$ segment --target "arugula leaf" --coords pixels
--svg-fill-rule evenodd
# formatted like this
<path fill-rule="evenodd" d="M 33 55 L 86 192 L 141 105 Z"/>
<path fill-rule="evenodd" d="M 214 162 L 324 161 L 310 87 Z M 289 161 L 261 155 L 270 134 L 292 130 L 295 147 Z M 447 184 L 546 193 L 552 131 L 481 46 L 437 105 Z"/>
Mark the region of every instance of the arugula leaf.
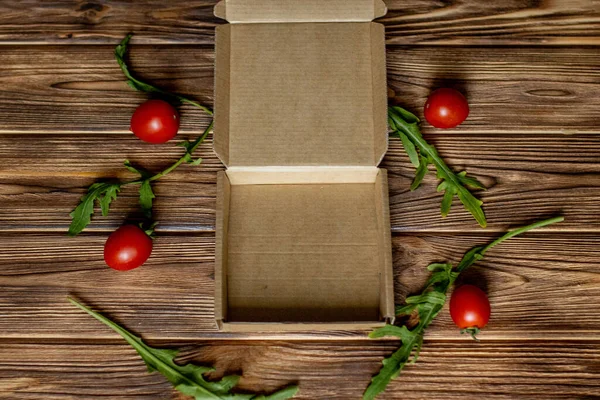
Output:
<path fill-rule="evenodd" d="M 144 214 L 146 218 L 151 219 L 152 217 L 152 210 L 153 200 L 155 197 L 151 185 L 151 181 L 148 179 L 143 181 L 140 187 L 139 192 L 140 196 L 139 203 Z"/>
<path fill-rule="evenodd" d="M 145 344 L 141 338 L 134 335 L 122 327 L 100 314 L 95 312 L 71 298 L 67 298 L 71 303 L 106 325 L 123 337 L 138 353 L 146 364 L 149 372 L 159 371 L 179 392 L 192 396 L 197 400 L 284 400 L 292 398 L 298 391 L 298 386 L 290 386 L 268 396 L 249 394 L 242 394 L 230 393 L 231 389 L 237 384 L 240 377 L 235 375 L 227 376 L 218 381 L 212 382 L 205 379 L 204 374 L 214 371 L 214 368 L 199 366 L 193 364 L 179 365 L 174 361 L 179 351 L 168 349 L 156 349 Z"/>
<path fill-rule="evenodd" d="M 99 201 L 101 208 L 102 216 L 107 216 L 108 214 L 110 205 L 112 201 L 116 199 L 120 190 L 120 185 L 116 184 L 112 184 L 114 185 L 110 185 L 104 193 L 104 195 Z"/>
<path fill-rule="evenodd" d="M 151 178 L 153 174 L 149 171 L 143 168 L 132 165 L 129 160 L 125 160 L 124 163 L 125 168 L 131 172 L 139 175 L 142 179 L 146 179 Z"/>
<path fill-rule="evenodd" d="M 88 188 L 88 192 L 82 197 L 80 203 L 70 214 L 72 221 L 69 228 L 68 233 L 69 236 L 75 236 L 81 232 L 91 221 L 91 218 L 94 212 L 94 203 L 96 200 L 100 204 L 103 215 L 107 215 L 112 200 L 116 199 L 121 186 L 119 183 L 94 183 Z"/>
<path fill-rule="evenodd" d="M 444 218 L 445 217 L 449 214 L 454 196 L 456 193 L 453 188 L 449 188 L 447 187 L 443 190 L 445 190 L 441 205 L 441 214 Z"/>
<path fill-rule="evenodd" d="M 189 163 L 195 166 L 199 165 L 202 163 L 203 159 L 201 158 L 194 160 L 192 156 L 189 152 L 186 152 L 183 157 L 185 162 Z"/>
<path fill-rule="evenodd" d="M 387 325 L 370 333 L 369 338 L 379 338 L 387 336 L 394 336 L 400 338 L 402 342 L 401 347 L 389 357 L 383 360 L 383 366 L 377 375 L 373 377 L 363 396 L 363 400 L 373 400 L 379 394 L 384 391 L 389 382 L 398 376 L 409 361 L 412 351 L 414 355 L 411 362 L 415 362 L 422 344 L 425 331 L 442 309 L 446 300 L 446 293 L 458 278 L 459 274 L 483 258 L 486 252 L 493 247 L 513 237 L 528 231 L 555 223 L 563 221 L 564 217 L 556 217 L 519 228 L 509 232 L 485 246 L 474 247 L 465 254 L 455 269 L 452 264 L 433 263 L 427 267 L 432 273 L 423 291 L 420 295 L 411 296 L 406 299 L 407 306 L 396 307 L 396 315 L 409 315 L 417 311 L 420 322 L 410 330 L 405 326 L 400 327 L 391 325 Z"/>
<path fill-rule="evenodd" d="M 410 190 L 413 191 L 417 189 L 420 185 L 421 183 L 428 171 L 428 167 L 429 163 L 426 157 L 420 156 L 420 162 L 415 174 L 415 177 L 410 187 Z"/>
<path fill-rule="evenodd" d="M 466 176 L 466 172 L 455 173 L 448 167 L 435 148 L 424 139 L 418 126 L 420 120 L 412 113 L 398 106 L 390 106 L 388 112 L 390 126 L 399 136 L 412 163 L 418 170 L 410 190 L 415 190 L 420 184 L 427 171 L 427 164 L 433 164 L 436 168 L 438 178 L 443 180 L 442 184 L 438 187 L 438 191 L 445 191 L 441 207 L 441 214 L 445 217 L 449 213 L 454 196 L 457 196 L 464 206 L 473 216 L 480 226 L 485 228 L 487 224 L 485 214 L 481 207 L 483 203 L 474 196 L 465 186 L 469 186 L 478 189 L 485 189 L 484 185 L 475 179 Z M 421 154 L 418 158 L 415 149 Z"/>
<path fill-rule="evenodd" d="M 129 42 L 133 34 L 128 34 L 115 49 L 114 54 L 117 61 L 123 73 L 126 77 L 128 79 L 127 84 L 135 90 L 150 93 L 158 93 L 166 97 L 177 100 L 182 103 L 187 103 L 200 108 L 210 115 L 214 113 L 207 107 L 197 102 L 180 95 L 171 93 L 150 84 L 144 82 L 132 76 L 125 60 L 128 49 Z"/>
<path fill-rule="evenodd" d="M 471 177 L 467 177 L 466 175 L 466 171 L 463 171 L 458 174 L 458 177 L 460 181 L 463 185 L 470 186 L 473 188 L 477 189 L 481 189 L 485 190 L 486 189 L 484 185 L 476 179 Z"/>
<path fill-rule="evenodd" d="M 418 169 L 420 165 L 420 157 L 414 144 L 409 139 L 405 134 L 399 131 L 398 133 L 406 153 L 407 153 L 412 164 Z"/>

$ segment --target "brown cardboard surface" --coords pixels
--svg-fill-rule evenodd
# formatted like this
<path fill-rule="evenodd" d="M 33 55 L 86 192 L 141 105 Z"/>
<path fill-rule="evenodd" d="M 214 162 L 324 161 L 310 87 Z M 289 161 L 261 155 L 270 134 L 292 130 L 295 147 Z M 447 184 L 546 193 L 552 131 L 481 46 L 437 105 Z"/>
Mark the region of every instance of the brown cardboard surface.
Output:
<path fill-rule="evenodd" d="M 216 211 L 215 269 L 215 317 L 218 327 L 222 329 L 222 321 L 226 320 L 227 316 L 227 307 L 228 309 L 227 296 L 228 292 L 226 274 L 227 276 L 228 254 L 228 240 L 227 236 L 229 221 L 230 199 L 230 190 L 231 186 L 226 173 L 222 171 L 218 173 L 217 182 L 217 193 L 219 194 L 217 198 Z"/>
<path fill-rule="evenodd" d="M 215 15 L 232 23 L 317 22 L 370 21 L 386 14 L 386 4 L 381 0 L 250 0 L 222 0 L 215 8 Z"/>
<path fill-rule="evenodd" d="M 312 172 L 295 172 L 285 178 L 272 177 L 272 182 L 284 181 L 288 183 L 252 184 L 262 178 L 247 179 L 248 174 L 262 175 L 264 171 L 230 170 L 219 175 L 219 195 L 217 220 L 228 220 L 217 223 L 216 316 L 218 321 L 226 321 L 226 330 L 247 330 L 264 329 L 270 326 L 263 323 L 287 323 L 285 327 L 277 325 L 278 329 L 300 329 L 292 323 L 301 323 L 304 329 L 334 329 L 341 324 L 347 329 L 374 325 L 393 316 L 393 301 L 391 255 L 387 189 L 385 171 L 374 168 L 364 168 L 370 173 L 356 174 L 356 169 L 346 170 L 348 180 L 353 176 L 363 177 L 356 183 L 307 183 Z M 245 176 L 241 180 L 237 174 Z"/>
<path fill-rule="evenodd" d="M 232 23 L 217 27 L 216 46 L 214 150 L 229 170 L 218 175 L 217 200 L 215 288 L 215 318 L 220 329 L 231 331 L 255 331 L 323 329 L 360 329 L 377 326 L 393 319 L 394 311 L 391 241 L 386 172 L 376 168 L 387 149 L 387 99 L 385 65 L 384 28 L 371 20 L 386 13 L 382 0 L 226 0 L 217 5 L 214 13 Z"/>
<path fill-rule="evenodd" d="M 375 212 L 377 219 L 378 245 L 378 254 L 380 258 L 380 303 L 380 315 L 387 319 L 390 323 L 394 323 L 395 315 L 394 290 L 393 283 L 393 267 L 390 222 L 389 207 L 389 194 L 387 174 L 387 170 L 381 169 L 377 175 L 375 185 Z"/>
<path fill-rule="evenodd" d="M 219 132 L 214 137 L 213 141 L 214 151 L 225 165 L 229 165 L 229 147 L 230 103 L 231 92 L 230 87 L 230 29 L 228 25 L 216 27 L 215 50 L 215 105 L 214 109 L 215 117 L 215 124 L 218 124 L 218 130 L 215 126 L 214 132 Z"/>
<path fill-rule="evenodd" d="M 229 169 L 228 178 L 233 185 L 245 185 L 252 184 L 256 185 L 265 184 L 294 184 L 327 183 L 331 184 L 336 183 L 370 183 L 374 182 L 380 170 L 375 167 L 323 167 L 267 167 L 251 168 L 247 167 L 239 168 L 234 167 Z"/>
<path fill-rule="evenodd" d="M 374 192 L 372 184 L 305 184 L 301 185 L 246 185 L 232 186 L 229 232 L 229 262 L 227 276 L 229 291 L 229 319 L 233 321 L 275 322 L 280 321 L 310 321 L 379 320 L 379 271 L 377 267 L 369 268 L 373 259 L 378 259 L 377 234 L 374 207 Z"/>
<path fill-rule="evenodd" d="M 365 23 L 304 23 L 223 25 L 217 28 L 217 50 L 215 128 L 215 151 L 228 166 L 297 166 L 344 165 L 377 166 L 387 148 L 387 131 L 384 41 L 383 28 L 380 24 Z"/>

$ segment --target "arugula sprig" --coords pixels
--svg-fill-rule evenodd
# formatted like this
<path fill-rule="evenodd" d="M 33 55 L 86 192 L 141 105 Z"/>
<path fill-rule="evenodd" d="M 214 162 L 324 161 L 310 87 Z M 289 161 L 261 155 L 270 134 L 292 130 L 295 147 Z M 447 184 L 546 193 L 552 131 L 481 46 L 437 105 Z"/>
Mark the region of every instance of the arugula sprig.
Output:
<path fill-rule="evenodd" d="M 168 174 L 184 163 L 189 163 L 193 165 L 198 165 L 202 162 L 202 158 L 194 159 L 192 154 L 205 140 L 214 127 L 212 121 L 202 135 L 193 142 L 184 142 L 180 145 L 185 147 L 185 153 L 179 160 L 164 170 L 156 174 L 152 174 L 142 169 L 133 167 L 126 159 L 124 165 L 129 171 L 140 174 L 139 179 L 126 182 L 120 182 L 94 183 L 89 187 L 87 192 L 81 199 L 80 203 L 71 213 L 72 220 L 68 232 L 69 236 L 75 236 L 80 233 L 91 223 L 91 219 L 94 213 L 94 204 L 96 203 L 100 206 L 103 217 L 108 215 L 111 202 L 117 198 L 118 194 L 123 187 L 136 185 L 139 186 L 139 204 L 146 218 L 152 220 L 152 208 L 155 195 L 152 188 L 152 183 Z"/>
<path fill-rule="evenodd" d="M 174 361 L 179 351 L 170 349 L 156 349 L 145 344 L 141 338 L 134 335 L 119 325 L 100 314 L 83 305 L 72 298 L 67 298 L 71 303 L 106 325 L 123 337 L 138 353 L 146 364 L 150 373 L 156 371 L 160 372 L 177 390 L 186 395 L 192 396 L 197 400 L 284 400 L 292 398 L 298 391 L 298 386 L 289 386 L 277 392 L 267 396 L 263 395 L 230 393 L 241 377 L 237 375 L 226 376 L 217 381 L 207 381 L 203 375 L 216 370 L 211 367 L 200 366 L 192 364 L 180 365 Z"/>
<path fill-rule="evenodd" d="M 211 122 L 202 135 L 192 142 L 186 141 L 178 144 L 186 149 L 184 155 L 173 164 L 164 170 L 155 174 L 142 168 L 134 166 L 127 160 L 123 163 L 126 169 L 138 175 L 138 179 L 126 182 L 105 182 L 92 184 L 88 189 L 86 194 L 81 198 L 80 203 L 70 214 L 72 220 L 68 232 L 69 236 L 75 236 L 82 232 L 91 222 L 95 204 L 99 204 L 103 217 L 108 215 L 111 203 L 115 200 L 123 187 L 135 185 L 139 186 L 139 204 L 147 220 L 152 220 L 152 208 L 155 195 L 152 187 L 152 183 L 168 174 L 185 162 L 196 166 L 201 164 L 202 158 L 194 159 L 193 153 L 205 140 L 213 128 L 213 122 Z M 115 57 L 125 76 L 129 85 L 136 90 L 152 93 L 157 93 L 183 103 L 191 104 L 201 109 L 210 115 L 214 114 L 209 108 L 197 102 L 176 94 L 169 93 L 157 87 L 139 80 L 131 75 L 125 59 L 131 34 L 128 34 L 115 49 Z"/>
<path fill-rule="evenodd" d="M 449 213 L 454 196 L 457 196 L 464 206 L 473 216 L 480 226 L 485 228 L 487 224 L 485 214 L 481 207 L 483 202 L 475 197 L 467 188 L 485 189 L 484 185 L 476 179 L 466 175 L 466 171 L 456 173 L 450 169 L 439 155 L 436 149 L 423 138 L 419 128 L 420 119 L 403 108 L 391 105 L 388 109 L 388 121 L 391 129 L 399 135 L 404 148 L 416 170 L 415 177 L 409 190 L 414 191 L 419 187 L 428 170 L 428 165 L 433 164 L 437 171 L 437 177 L 443 181 L 437 187 L 438 192 L 445 191 L 441 205 L 441 213 L 445 218 Z"/>
<path fill-rule="evenodd" d="M 129 42 L 133 34 L 130 33 L 125 37 L 115 49 L 114 54 L 117 61 L 122 71 L 128 80 L 127 81 L 129 86 L 136 90 L 149 93 L 158 93 L 165 97 L 195 106 L 203 110 L 210 115 L 214 115 L 211 109 L 195 101 L 180 95 L 166 91 L 151 84 L 142 81 L 134 77 L 130 72 L 125 59 L 128 49 Z"/>
<path fill-rule="evenodd" d="M 426 329 L 440 312 L 445 304 L 447 291 L 451 287 L 462 272 L 483 258 L 487 251 L 499 244 L 513 237 L 532 230 L 563 221 L 564 217 L 555 217 L 512 230 L 501 237 L 484 246 L 477 246 L 468 251 L 456 267 L 451 264 L 435 263 L 430 265 L 426 268 L 432 273 L 421 294 L 408 297 L 405 305 L 396 308 L 396 316 L 403 316 L 409 315 L 418 317 L 418 324 L 411 329 L 404 326 L 387 325 L 370 333 L 369 338 L 379 338 L 389 336 L 394 336 L 400 338 L 402 342 L 401 347 L 382 362 L 383 366 L 377 375 L 373 377 L 363 396 L 363 400 L 371 400 L 384 391 L 390 381 L 398 377 L 407 364 L 416 362 L 423 342 L 423 337 Z"/>

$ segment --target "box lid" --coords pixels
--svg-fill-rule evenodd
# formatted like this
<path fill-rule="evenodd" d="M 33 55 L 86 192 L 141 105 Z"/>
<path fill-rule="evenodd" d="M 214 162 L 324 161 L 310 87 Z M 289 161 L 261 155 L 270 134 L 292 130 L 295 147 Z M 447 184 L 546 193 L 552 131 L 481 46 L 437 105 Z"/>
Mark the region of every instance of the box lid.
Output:
<path fill-rule="evenodd" d="M 385 58 L 385 31 L 381 24 L 371 22 L 373 18 L 385 15 L 386 8 L 382 0 L 224 0 L 215 7 L 215 14 L 233 23 L 217 27 L 216 46 L 214 149 L 227 167 L 302 166 L 377 166 L 387 150 L 387 96 Z"/>
<path fill-rule="evenodd" d="M 215 15 L 232 23 L 265 23 L 288 22 L 361 22 L 371 21 L 386 14 L 387 9 L 383 0 L 222 0 L 215 6 Z"/>

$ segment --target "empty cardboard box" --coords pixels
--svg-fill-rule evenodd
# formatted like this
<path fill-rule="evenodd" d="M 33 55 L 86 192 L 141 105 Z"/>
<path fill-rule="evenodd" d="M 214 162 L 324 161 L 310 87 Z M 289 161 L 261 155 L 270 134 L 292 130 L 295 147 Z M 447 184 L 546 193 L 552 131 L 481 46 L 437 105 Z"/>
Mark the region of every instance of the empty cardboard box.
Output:
<path fill-rule="evenodd" d="M 386 171 L 377 167 L 387 149 L 387 108 L 384 27 L 371 21 L 385 14 L 386 8 L 382 0 L 224 0 L 215 7 L 215 14 L 230 23 L 217 27 L 214 150 L 228 169 L 218 175 L 217 191 L 215 316 L 220 329 L 228 331 L 316 330 L 368 328 L 382 325 L 394 316 L 393 286 L 387 178 Z"/>

